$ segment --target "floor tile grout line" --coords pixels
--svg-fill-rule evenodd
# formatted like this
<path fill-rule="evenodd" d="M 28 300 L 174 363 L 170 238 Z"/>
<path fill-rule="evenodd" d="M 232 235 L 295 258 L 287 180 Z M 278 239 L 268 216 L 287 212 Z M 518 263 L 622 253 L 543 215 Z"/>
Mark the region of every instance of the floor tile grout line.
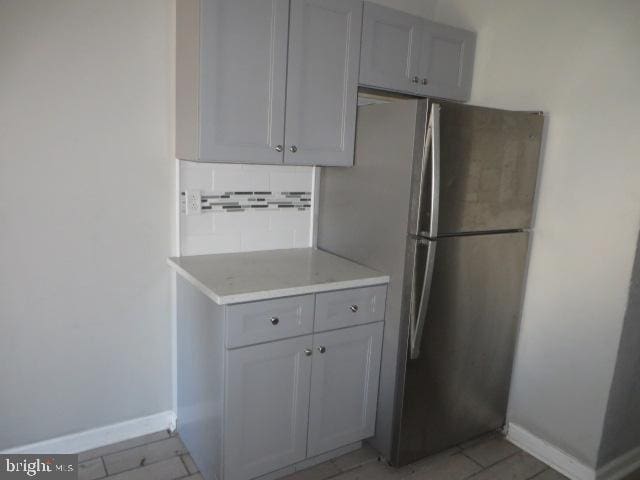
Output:
<path fill-rule="evenodd" d="M 483 466 L 476 461 L 465 454 L 464 455 L 464 449 L 461 453 L 467 458 L 471 460 L 480 467 L 480 470 L 469 475 L 460 480 L 467 480 L 488 470 L 493 467 L 510 458 L 522 452 L 521 450 L 510 455 L 509 455 L 501 460 L 494 463 L 486 467 Z M 528 477 L 522 480 L 530 480 L 534 477 Z M 537 475 L 542 472 L 539 472 L 534 475 Z"/>
<path fill-rule="evenodd" d="M 362 467 L 367 464 L 372 463 L 385 463 L 380 459 L 383 458 L 379 455 L 376 455 L 375 459 L 369 460 L 352 466 L 348 468 L 344 469 L 338 466 L 335 462 L 338 458 L 341 458 L 341 456 L 327 460 L 331 463 L 339 470 L 339 473 L 330 476 L 322 480 L 325 480 L 349 472 Z"/>
<path fill-rule="evenodd" d="M 499 460 L 486 466 L 483 465 L 468 455 L 466 454 L 464 450 L 460 452 L 464 456 L 469 459 L 482 468 L 482 470 L 480 471 L 486 470 L 503 462 L 521 453 L 525 453 L 525 452 L 519 449 L 518 451 L 514 452 Z"/>
<path fill-rule="evenodd" d="M 101 456 L 99 457 L 102 463 L 105 474 L 105 477 L 102 478 L 106 478 L 110 475 L 109 474 L 107 470 L 106 463 L 103 456 Z"/>
<path fill-rule="evenodd" d="M 194 476 L 200 474 L 199 470 L 198 472 L 191 473 L 187 473 L 187 475 L 182 476 L 175 479 L 173 480 L 181 480 L 186 479 L 192 476 Z"/>
<path fill-rule="evenodd" d="M 498 438 L 506 439 L 504 434 L 500 433 L 499 429 L 478 436 L 467 441 L 460 443 L 454 446 L 464 451 L 474 448 L 478 446 L 489 442 Z"/>
<path fill-rule="evenodd" d="M 116 472 L 111 475 L 107 470 L 107 477 L 118 475 L 126 472 L 130 472 L 137 469 L 141 469 L 146 467 L 150 465 L 154 465 L 161 462 L 173 459 L 174 457 L 182 457 L 180 456 L 184 454 L 175 454 L 171 456 L 164 458 L 148 463 L 145 461 L 144 465 L 139 465 L 135 467 Z M 184 466 L 184 463 L 181 458 L 179 459 Z M 188 469 L 184 468 L 186 469 L 188 473 Z M 106 466 L 105 469 L 106 471 Z"/>
<path fill-rule="evenodd" d="M 517 455 L 523 453 L 527 453 L 522 450 L 518 448 L 518 451 L 508 455 L 500 460 L 497 461 L 484 468 L 488 469 Z"/>
<path fill-rule="evenodd" d="M 346 473 L 354 471 L 363 467 L 366 464 L 360 464 L 344 470 L 339 467 L 335 466 L 338 468 L 339 472 L 331 475 L 321 480 L 328 480 L 337 477 Z M 370 462 L 368 463 L 372 463 L 374 462 Z M 376 462 L 378 461 L 377 459 Z"/>
<path fill-rule="evenodd" d="M 93 457 L 89 457 L 85 459 L 79 463 L 85 463 L 96 458 L 101 457 L 110 456 L 114 454 L 119 453 L 133 449 L 167 440 L 175 437 L 170 435 L 165 438 L 148 442 L 118 450 L 105 454 L 97 455 Z M 101 447 L 96 447 L 95 451 L 96 450 L 105 447 L 109 446 L 111 444 L 108 444 Z M 86 451 L 76 453 L 76 455 L 80 455 L 86 452 Z M 124 440 L 122 441 L 127 441 L 132 440 L 139 437 L 133 437 L 132 439 Z M 152 432 L 150 435 L 166 430 L 162 430 L 157 432 Z"/>
<path fill-rule="evenodd" d="M 488 469 L 484 467 L 474 460 L 470 458 L 470 460 L 471 460 L 481 468 L 477 471 L 470 474 L 465 477 L 464 477 L 460 480 L 466 480 L 471 479 L 471 478 L 484 472 L 484 471 Z M 464 450 L 461 450 L 460 454 L 461 454 L 467 458 L 469 458 L 468 456 L 464 454 Z"/>
<path fill-rule="evenodd" d="M 458 453 L 460 454 L 466 458 L 470 460 L 475 464 L 479 466 L 483 470 L 487 468 L 479 462 L 474 459 L 468 455 L 466 454 L 464 450 L 462 450 Z"/>
<path fill-rule="evenodd" d="M 552 469 L 547 465 L 545 463 L 545 468 L 531 476 L 525 478 L 524 480 L 532 480 L 539 475 L 546 471 Z"/>
<path fill-rule="evenodd" d="M 537 473 L 533 476 L 528 479 L 524 479 L 527 480 L 533 480 L 537 477 L 550 470 L 556 471 L 547 465 L 545 469 Z M 555 471 L 558 473 L 560 472 Z"/>
<path fill-rule="evenodd" d="M 184 456 L 187 454 L 181 454 L 183 455 L 179 455 L 181 461 L 184 467 L 186 472 L 187 472 L 187 476 L 190 475 L 190 471 L 184 459 Z M 182 478 L 181 476 L 180 478 Z"/>

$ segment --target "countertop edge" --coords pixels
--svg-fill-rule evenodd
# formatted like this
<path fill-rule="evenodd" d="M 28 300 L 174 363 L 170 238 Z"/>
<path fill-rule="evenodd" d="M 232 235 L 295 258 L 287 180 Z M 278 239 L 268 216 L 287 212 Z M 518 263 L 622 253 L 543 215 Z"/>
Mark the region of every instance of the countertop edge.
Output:
<path fill-rule="evenodd" d="M 378 285 L 388 284 L 390 279 L 389 275 L 383 275 L 360 279 L 346 280 L 295 287 L 291 287 L 239 294 L 224 295 L 220 296 L 189 273 L 183 268 L 168 258 L 166 263 L 175 271 L 218 305 L 226 305 L 279 298 L 292 296 L 326 292 L 329 291 Z"/>
<path fill-rule="evenodd" d="M 188 272 L 183 268 L 177 264 L 170 258 L 168 258 L 167 263 L 174 271 L 188 281 L 194 286 L 218 305 L 223 305 L 222 300 L 218 295 Z"/>

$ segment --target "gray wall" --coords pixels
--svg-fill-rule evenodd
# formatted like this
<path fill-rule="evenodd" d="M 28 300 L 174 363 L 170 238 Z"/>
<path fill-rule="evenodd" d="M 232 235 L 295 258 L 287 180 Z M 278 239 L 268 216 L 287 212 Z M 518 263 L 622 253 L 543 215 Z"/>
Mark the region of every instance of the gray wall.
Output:
<path fill-rule="evenodd" d="M 171 54 L 173 24 L 171 0 L 1 0 L 0 5 L 0 386 L 0 450 L 164 411 L 172 408 L 171 359 L 171 279 L 164 259 L 172 253 L 174 162 L 172 158 Z"/>
<path fill-rule="evenodd" d="M 439 0 L 435 20 L 477 30 L 478 38 L 471 103 L 518 109 L 542 109 L 548 112 L 548 125 L 521 332 L 510 400 L 509 419 L 545 441 L 560 448 L 592 467 L 596 465 L 606 409 L 620 340 L 640 219 L 640 163 L 638 159 L 638 105 L 637 96 L 640 61 L 636 48 L 640 43 L 640 2 L 632 0 L 605 2 L 598 0 Z"/>
<path fill-rule="evenodd" d="M 618 355 L 605 418 L 603 434 L 599 452 L 598 466 L 602 466 L 635 448 L 640 447 L 640 236 L 639 234 L 631 283 L 629 291 L 629 297 Z"/>

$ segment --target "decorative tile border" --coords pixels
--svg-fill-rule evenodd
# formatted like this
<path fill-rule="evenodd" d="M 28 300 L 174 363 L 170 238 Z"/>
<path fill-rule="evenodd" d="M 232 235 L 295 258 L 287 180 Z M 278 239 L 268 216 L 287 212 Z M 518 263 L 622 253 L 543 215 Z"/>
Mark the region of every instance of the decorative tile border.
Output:
<path fill-rule="evenodd" d="M 231 191 L 219 192 L 213 191 L 211 192 L 201 192 L 202 206 L 202 213 L 236 212 L 253 211 L 280 211 L 289 210 L 308 211 L 311 207 L 311 192 L 301 191 L 284 191 L 280 192 L 268 191 Z M 185 211 L 185 191 L 181 192 L 181 207 L 183 214 Z"/>

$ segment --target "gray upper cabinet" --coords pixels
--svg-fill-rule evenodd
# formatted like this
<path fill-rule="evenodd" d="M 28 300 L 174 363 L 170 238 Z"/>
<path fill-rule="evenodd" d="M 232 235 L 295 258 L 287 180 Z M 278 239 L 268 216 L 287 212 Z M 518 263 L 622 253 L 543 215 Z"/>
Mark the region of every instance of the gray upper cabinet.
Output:
<path fill-rule="evenodd" d="M 365 2 L 363 20 L 363 31 L 361 61 L 359 81 L 361 85 L 417 95 L 464 101 L 469 99 L 471 90 L 476 33 L 437 23 L 388 8 Z"/>
<path fill-rule="evenodd" d="M 362 44 L 359 80 L 360 84 L 391 90 L 404 91 L 411 91 L 418 73 L 419 52 L 421 39 L 422 19 L 402 12 L 371 3 L 364 2 Z"/>
<path fill-rule="evenodd" d="M 468 100 L 470 96 L 475 48 L 476 33 L 424 20 L 418 75 L 419 79 L 418 91 L 420 95 L 437 97 L 458 100 Z"/>
<path fill-rule="evenodd" d="M 353 156 L 362 13 L 362 1 L 356 0 L 177 0 L 176 76 L 176 156 L 181 159 L 214 162 L 317 165 L 352 165 Z"/>
<path fill-rule="evenodd" d="M 266 163 L 282 163 L 284 130 L 286 71 L 289 12 L 289 0 L 181 0 L 177 3 L 176 112 L 176 153 L 178 158 L 206 161 Z"/>
<path fill-rule="evenodd" d="M 362 0 L 291 0 L 291 18 L 290 22 L 287 91 L 286 100 L 285 163 L 303 165 L 328 165 L 347 166 L 353 163 L 362 13 Z"/>

